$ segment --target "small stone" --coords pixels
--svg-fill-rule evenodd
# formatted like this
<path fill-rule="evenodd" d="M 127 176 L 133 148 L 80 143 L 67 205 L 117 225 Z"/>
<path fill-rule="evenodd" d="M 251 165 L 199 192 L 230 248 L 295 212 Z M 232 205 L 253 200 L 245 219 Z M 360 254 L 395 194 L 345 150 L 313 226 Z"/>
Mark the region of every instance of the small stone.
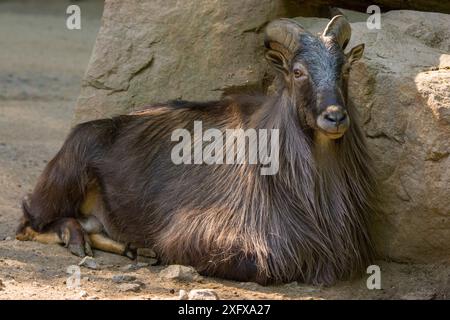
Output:
<path fill-rule="evenodd" d="M 188 300 L 188 293 L 184 290 L 180 290 L 179 293 L 178 299 L 181 300 Z"/>
<path fill-rule="evenodd" d="M 97 263 L 94 258 L 87 256 L 80 261 L 79 266 L 82 266 L 91 269 L 98 269 L 98 267 Z"/>
<path fill-rule="evenodd" d="M 134 271 L 138 270 L 142 268 L 148 267 L 150 265 L 147 263 L 141 262 L 137 262 L 139 263 L 125 265 L 125 266 L 120 269 L 123 271 Z"/>
<path fill-rule="evenodd" d="M 115 275 L 112 277 L 112 281 L 116 283 L 125 283 L 132 282 L 136 280 L 136 278 L 135 276 L 120 274 L 122 275 Z"/>
<path fill-rule="evenodd" d="M 87 297 L 88 295 L 88 293 L 86 291 L 82 290 L 78 293 L 78 297 L 83 298 Z"/>
<path fill-rule="evenodd" d="M 134 265 L 139 269 L 140 268 L 144 268 L 149 266 L 151 264 L 144 262 L 139 262 Z"/>
<path fill-rule="evenodd" d="M 194 268 L 189 266 L 175 265 L 171 265 L 165 268 L 166 269 L 161 270 L 159 274 L 162 279 L 168 280 L 189 281 L 193 281 L 198 280 L 201 278 L 200 276 Z"/>
<path fill-rule="evenodd" d="M 4 289 L 5 287 L 5 285 L 4 285 L 2 280 L 0 278 L 0 291 Z"/>
<path fill-rule="evenodd" d="M 218 300 L 219 298 L 217 294 L 214 290 L 208 289 L 194 289 L 189 292 L 188 297 L 189 300 Z"/>
<path fill-rule="evenodd" d="M 136 269 L 136 265 L 134 264 L 128 264 L 120 268 L 120 270 L 125 271 L 135 271 Z"/>
<path fill-rule="evenodd" d="M 91 296 L 86 299 L 88 300 L 96 300 L 100 299 L 96 296 Z"/>
<path fill-rule="evenodd" d="M 143 284 L 141 283 L 135 282 L 137 283 L 124 283 L 119 285 L 119 291 L 124 292 L 139 292 L 143 286 Z"/>
<path fill-rule="evenodd" d="M 4 239 L 6 241 L 10 241 L 13 239 L 9 236 Z"/>

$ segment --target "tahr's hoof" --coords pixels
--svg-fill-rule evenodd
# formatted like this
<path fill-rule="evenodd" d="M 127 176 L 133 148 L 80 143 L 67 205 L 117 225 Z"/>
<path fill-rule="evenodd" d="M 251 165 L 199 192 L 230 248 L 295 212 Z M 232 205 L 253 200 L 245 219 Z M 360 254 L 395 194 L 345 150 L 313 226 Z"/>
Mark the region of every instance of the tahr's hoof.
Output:
<path fill-rule="evenodd" d="M 93 257 L 93 252 L 90 245 L 87 241 L 82 242 L 84 243 L 69 243 L 67 246 L 67 247 L 71 253 L 79 257 L 82 257 L 89 256 Z"/>
<path fill-rule="evenodd" d="M 123 254 L 125 256 L 132 260 L 135 260 L 137 257 L 137 248 L 136 248 L 130 244 L 127 244 Z"/>
<path fill-rule="evenodd" d="M 31 229 L 29 220 L 24 217 L 23 216 L 20 220 L 18 227 L 17 225 L 16 234 L 16 239 L 19 240 L 23 241 L 32 240 L 32 229 Z"/>
<path fill-rule="evenodd" d="M 60 230 L 60 237 L 64 244 L 69 250 L 73 254 L 80 257 L 93 256 L 93 254 L 90 243 L 89 237 L 83 230 L 77 221 L 73 219 L 67 219 L 61 223 Z"/>
<path fill-rule="evenodd" d="M 67 248 L 73 254 L 79 257 L 85 257 L 86 255 L 84 248 L 84 246 L 80 244 L 69 244 Z"/>

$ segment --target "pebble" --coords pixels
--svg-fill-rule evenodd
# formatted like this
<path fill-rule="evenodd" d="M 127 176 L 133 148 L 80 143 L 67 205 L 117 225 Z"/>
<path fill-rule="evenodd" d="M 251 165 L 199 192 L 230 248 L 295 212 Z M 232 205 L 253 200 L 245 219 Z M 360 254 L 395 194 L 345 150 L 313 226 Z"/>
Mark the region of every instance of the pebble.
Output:
<path fill-rule="evenodd" d="M 5 285 L 4 285 L 2 280 L 0 278 L 0 291 L 4 289 L 5 287 Z"/>
<path fill-rule="evenodd" d="M 179 293 L 178 299 L 181 300 L 188 300 L 188 293 L 184 290 L 180 290 Z"/>
<path fill-rule="evenodd" d="M 140 283 L 136 282 L 137 283 L 124 283 L 119 285 L 119 291 L 124 292 L 139 292 L 144 284 Z"/>
<path fill-rule="evenodd" d="M 213 290 L 209 289 L 194 289 L 189 292 L 188 297 L 189 300 L 218 300 L 219 298 L 218 294 Z"/>
<path fill-rule="evenodd" d="M 82 266 L 91 269 L 98 269 L 98 265 L 94 258 L 87 256 L 80 261 L 79 266 Z"/>
<path fill-rule="evenodd" d="M 201 279 L 201 277 L 194 268 L 189 266 L 175 265 L 171 265 L 160 271 L 159 276 L 163 279 L 167 280 L 190 281 L 195 281 Z"/>
<path fill-rule="evenodd" d="M 134 276 L 121 274 L 119 275 L 115 275 L 112 277 L 112 281 L 116 283 L 123 283 L 132 282 L 136 280 L 136 277 Z"/>

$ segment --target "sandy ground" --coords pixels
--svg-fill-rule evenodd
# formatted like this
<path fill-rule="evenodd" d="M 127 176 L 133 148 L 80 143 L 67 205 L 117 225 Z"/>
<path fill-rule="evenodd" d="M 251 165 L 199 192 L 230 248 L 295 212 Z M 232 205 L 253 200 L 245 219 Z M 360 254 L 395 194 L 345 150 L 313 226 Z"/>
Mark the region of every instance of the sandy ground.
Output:
<path fill-rule="evenodd" d="M 82 31 L 70 31 L 65 28 L 65 10 L 69 1 L 57 0 L 51 1 L 1 1 L 0 6 L 0 243 L 0 299 L 152 299 L 177 298 L 179 290 L 210 288 L 216 290 L 220 298 L 229 299 L 445 299 L 450 298 L 450 267 L 442 265 L 414 265 L 380 261 L 382 290 L 367 290 L 366 277 L 352 281 L 339 283 L 331 288 L 312 287 L 294 283 L 286 285 L 264 287 L 251 283 L 239 283 L 217 279 L 205 278 L 187 283 L 161 280 L 158 273 L 165 266 L 152 266 L 133 271 L 124 271 L 124 267 L 132 262 L 126 258 L 96 251 L 94 256 L 99 268 L 94 270 L 81 267 L 81 286 L 76 289 L 68 288 L 67 268 L 80 262 L 79 258 L 72 255 L 63 247 L 14 240 L 14 231 L 20 214 L 20 200 L 32 187 L 48 160 L 56 153 L 69 129 L 74 105 L 79 92 L 81 80 L 90 56 L 96 33 L 100 25 L 102 1 L 79 1 L 82 11 Z M 138 292 L 122 292 L 119 285 L 112 280 L 114 275 L 133 275 L 142 286 Z"/>

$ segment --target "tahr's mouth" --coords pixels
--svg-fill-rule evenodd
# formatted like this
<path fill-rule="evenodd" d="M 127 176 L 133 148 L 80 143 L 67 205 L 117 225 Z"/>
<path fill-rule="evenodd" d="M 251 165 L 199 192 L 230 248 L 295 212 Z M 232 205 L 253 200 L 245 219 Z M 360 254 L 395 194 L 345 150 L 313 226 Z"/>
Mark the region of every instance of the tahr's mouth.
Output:
<path fill-rule="evenodd" d="M 329 132 L 322 129 L 321 128 L 320 132 L 328 138 L 333 140 L 341 138 L 344 134 L 346 130 L 345 130 L 341 132 Z"/>
<path fill-rule="evenodd" d="M 348 129 L 350 124 L 350 120 L 348 116 L 346 111 L 341 108 L 334 106 L 330 106 L 323 112 L 317 117 L 317 125 L 318 127 L 324 135 L 331 139 L 337 139 L 343 136 Z"/>

